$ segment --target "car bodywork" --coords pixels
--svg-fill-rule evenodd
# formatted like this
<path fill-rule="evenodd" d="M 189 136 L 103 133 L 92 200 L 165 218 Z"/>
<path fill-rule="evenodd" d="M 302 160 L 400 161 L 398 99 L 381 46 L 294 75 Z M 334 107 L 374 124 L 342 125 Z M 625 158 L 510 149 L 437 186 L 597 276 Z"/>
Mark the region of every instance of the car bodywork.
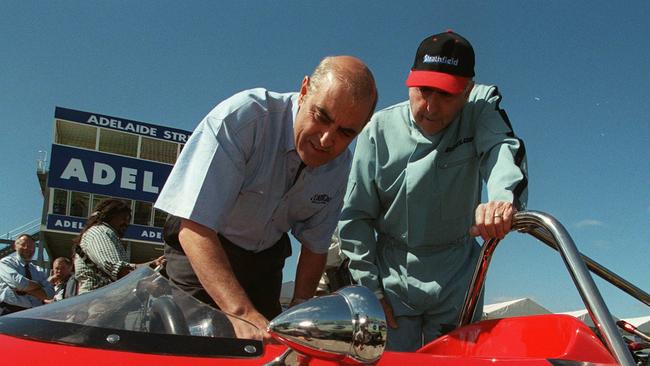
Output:
<path fill-rule="evenodd" d="M 606 365 L 634 365 L 635 361 L 618 333 L 611 317 L 587 270 L 595 267 L 592 261 L 580 255 L 564 228 L 548 215 L 532 212 L 516 214 L 514 229 L 538 237 L 560 253 L 598 329 L 598 335 L 583 323 L 568 315 L 552 314 L 499 319 L 470 323 L 468 314 L 473 314 L 497 240 L 486 241 L 457 328 L 412 353 L 385 352 L 387 326 L 381 307 L 373 294 L 361 286 L 347 287 L 333 294 L 316 298 L 293 307 L 270 322 L 269 331 L 279 344 L 264 344 L 259 340 L 237 338 L 237 330 L 251 325 L 238 318 L 218 311 L 196 300 L 171 284 L 157 272 L 147 268 L 141 268 L 113 284 L 86 294 L 48 305 L 0 317 L 0 350 L 7 365 L 27 361 L 31 364 L 102 365 L 331 365 L 337 364 L 418 365 Z M 608 274 L 627 292 L 649 305 L 648 294 L 614 275 Z"/>

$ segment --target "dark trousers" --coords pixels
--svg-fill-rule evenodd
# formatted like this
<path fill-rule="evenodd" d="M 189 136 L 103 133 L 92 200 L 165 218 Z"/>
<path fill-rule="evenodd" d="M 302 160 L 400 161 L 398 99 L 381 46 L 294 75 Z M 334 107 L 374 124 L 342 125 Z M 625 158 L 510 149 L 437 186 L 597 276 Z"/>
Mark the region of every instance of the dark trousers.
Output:
<path fill-rule="evenodd" d="M 263 251 L 256 253 L 240 248 L 221 235 L 219 237 L 223 248 L 226 253 L 235 277 L 257 310 L 268 319 L 272 319 L 283 311 L 279 302 L 282 283 L 282 271 L 286 258 L 291 255 L 291 243 L 286 233 L 272 247 Z M 173 283 L 199 300 L 216 308 L 219 308 L 202 286 L 193 270 L 187 257 L 180 247 L 165 244 L 166 272 L 169 278 Z"/>
<path fill-rule="evenodd" d="M 10 304 L 4 302 L 0 302 L 0 315 L 4 315 L 28 309 L 22 307 Z"/>

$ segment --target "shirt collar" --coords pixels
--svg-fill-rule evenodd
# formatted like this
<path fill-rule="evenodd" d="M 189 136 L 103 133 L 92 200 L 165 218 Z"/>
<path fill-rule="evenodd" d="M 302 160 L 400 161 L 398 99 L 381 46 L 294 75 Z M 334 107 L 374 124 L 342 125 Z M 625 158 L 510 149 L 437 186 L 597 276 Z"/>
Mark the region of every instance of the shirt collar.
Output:
<path fill-rule="evenodd" d="M 299 108 L 298 103 L 298 99 L 299 93 L 293 93 L 291 97 L 291 101 L 292 117 L 290 127 L 285 130 L 284 145 L 285 153 L 290 151 L 295 150 L 295 145 L 294 126 L 296 119 L 297 113 Z"/>
<path fill-rule="evenodd" d="M 409 114 L 409 118 L 410 126 L 413 128 L 418 128 L 419 130 L 419 127 L 415 121 L 413 113 L 409 102 L 408 108 Z"/>
<path fill-rule="evenodd" d="M 118 239 L 122 239 L 119 234 L 118 231 L 109 224 L 106 222 L 102 222 L 98 225 L 102 225 L 108 228 L 116 235 Z"/>
<path fill-rule="evenodd" d="M 430 138 L 420 126 L 416 122 L 409 102 L 408 108 L 409 114 L 409 120 L 410 132 L 411 136 L 417 137 L 418 136 L 424 137 L 425 139 L 430 140 Z"/>
<path fill-rule="evenodd" d="M 32 262 L 27 262 L 16 252 L 14 253 L 15 257 L 18 263 L 19 263 L 24 266 L 25 264 L 30 263 Z"/>
<path fill-rule="evenodd" d="M 411 130 L 411 135 L 413 135 L 415 129 L 418 133 L 422 136 L 428 140 L 436 144 L 439 142 L 450 126 L 458 122 L 460 113 L 456 116 L 452 122 L 442 130 L 433 135 L 427 134 L 416 122 L 413 115 L 411 107 L 409 102 L 408 108 L 409 114 L 409 123 Z"/>

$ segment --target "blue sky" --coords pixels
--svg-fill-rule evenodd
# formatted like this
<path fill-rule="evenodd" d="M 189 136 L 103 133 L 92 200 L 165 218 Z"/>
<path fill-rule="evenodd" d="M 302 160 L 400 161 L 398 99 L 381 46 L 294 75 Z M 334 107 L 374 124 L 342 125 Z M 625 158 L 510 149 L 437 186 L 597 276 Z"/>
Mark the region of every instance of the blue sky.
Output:
<path fill-rule="evenodd" d="M 608 1 L 411 1 L 407 2 L 371 1 L 73 1 L 21 1 L 0 1 L 0 159 L 1 165 L 0 235 L 40 216 L 42 201 L 35 173 L 38 150 L 50 150 L 55 105 L 190 130 L 217 102 L 240 90 L 259 86 L 280 92 L 297 91 L 300 81 L 325 55 L 352 54 L 364 59 L 375 74 L 380 94 L 379 109 L 408 98 L 404 82 L 418 44 L 424 37 L 451 28 L 470 39 L 477 53 L 476 82 L 498 85 L 504 97 L 503 102 L 518 135 L 526 141 L 529 166 L 529 208 L 551 213 L 566 226 L 582 252 L 650 292 L 650 166 L 647 148 L 650 143 L 650 103 L 646 100 L 650 76 L 650 2 L 640 0 L 621 3 Z M 488 279 L 486 303 L 529 296 L 554 312 L 584 308 L 558 255 L 524 235 L 513 233 L 498 247 Z M 650 315 L 650 310 L 618 290 L 597 280 L 611 311 L 619 317 Z M 295 256 L 287 263 L 286 280 L 294 276 Z"/>

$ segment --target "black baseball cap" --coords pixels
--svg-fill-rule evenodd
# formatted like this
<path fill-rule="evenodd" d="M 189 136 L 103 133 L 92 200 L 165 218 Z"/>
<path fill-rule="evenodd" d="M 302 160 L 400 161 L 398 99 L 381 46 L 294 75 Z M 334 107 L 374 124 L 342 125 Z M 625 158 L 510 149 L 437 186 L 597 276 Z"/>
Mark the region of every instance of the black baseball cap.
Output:
<path fill-rule="evenodd" d="M 467 39 L 450 30 L 449 31 L 430 36 L 423 40 L 417 50 L 413 66 L 406 81 L 406 85 L 410 87 L 431 87 L 443 90 L 452 94 L 461 93 L 474 75 L 475 56 L 473 48 Z"/>

